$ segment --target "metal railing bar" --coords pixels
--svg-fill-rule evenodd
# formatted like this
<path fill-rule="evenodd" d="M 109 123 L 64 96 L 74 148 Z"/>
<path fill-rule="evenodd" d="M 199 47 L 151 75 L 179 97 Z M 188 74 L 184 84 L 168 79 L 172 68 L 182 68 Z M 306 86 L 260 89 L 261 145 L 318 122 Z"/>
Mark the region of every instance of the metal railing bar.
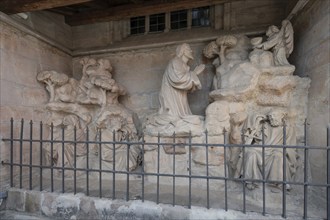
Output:
<path fill-rule="evenodd" d="M 14 163 L 13 158 L 13 147 L 14 149 L 13 142 L 13 137 L 14 133 L 13 128 L 13 118 L 11 118 L 10 123 L 10 138 L 11 136 L 10 145 L 10 160 L 11 164 L 13 164 Z M 13 166 L 14 165 L 10 165 L 10 185 L 12 188 L 14 184 L 13 183 Z"/>
<path fill-rule="evenodd" d="M 176 153 L 175 142 L 176 139 L 175 132 L 173 134 L 173 184 L 172 188 L 173 186 L 172 193 L 173 191 L 172 200 L 172 205 L 175 206 L 175 173 L 176 175 L 175 168 L 175 157 Z"/>
<path fill-rule="evenodd" d="M 113 135 L 113 172 L 114 170 L 113 175 L 113 180 L 112 184 L 113 186 L 112 193 L 113 199 L 116 199 L 116 182 L 115 184 L 116 178 L 116 155 L 115 151 L 116 147 L 115 145 L 116 141 L 115 131 L 114 129 L 112 133 Z"/>
<path fill-rule="evenodd" d="M 225 180 L 224 178 L 225 184 L 225 211 L 228 211 L 228 192 L 227 187 L 228 189 L 227 185 L 228 187 L 227 183 L 228 185 L 227 177 L 228 179 L 227 174 L 227 169 L 226 167 L 227 163 L 226 165 L 227 158 L 226 160 L 227 156 L 226 150 L 227 142 L 228 142 L 227 139 L 227 132 L 225 128 L 224 129 L 224 133 L 223 131 L 224 135 L 224 166 Z"/>
<path fill-rule="evenodd" d="M 327 185 L 328 183 L 327 190 L 327 219 L 330 219 L 330 125 L 328 125 L 327 130 L 327 161 Z"/>
<path fill-rule="evenodd" d="M 209 176 L 209 160 L 208 155 L 209 157 L 209 151 L 208 153 L 209 149 L 207 145 L 205 147 L 206 151 L 206 176 Z M 207 183 L 207 209 L 211 208 L 210 207 L 210 203 L 209 190 L 209 178 L 206 179 Z M 205 134 L 205 139 L 206 145 L 208 142 L 208 132 L 206 129 Z"/>
<path fill-rule="evenodd" d="M 100 128 L 99 131 L 99 142 L 100 140 L 99 146 L 99 150 L 98 154 L 99 158 L 99 170 L 100 168 L 99 173 L 99 197 L 102 198 L 102 141 L 101 143 L 102 139 L 102 132 Z"/>
<path fill-rule="evenodd" d="M 192 170 L 191 170 L 192 168 L 191 163 L 192 151 L 191 147 L 192 149 L 191 140 L 191 130 L 189 133 L 189 156 L 188 154 L 189 160 L 188 159 L 189 163 L 189 199 L 188 208 L 191 209 L 191 202 L 192 198 L 191 200 L 192 194 L 191 196 L 192 190 L 192 177 L 191 179 L 192 174 Z"/>
<path fill-rule="evenodd" d="M 261 183 L 264 181 L 261 179 L 234 178 L 228 177 L 210 176 L 188 175 L 176 174 L 175 177 L 182 178 L 190 178 L 190 177 L 194 179 L 206 179 L 208 178 L 214 180 L 222 180 L 242 182 L 252 181 L 255 182 Z M 102 172 L 109 173 L 126 174 L 137 175 L 141 175 L 141 172 L 121 171 L 106 170 L 102 170 Z M 173 174 L 151 173 L 146 173 L 145 171 L 144 175 L 149 176 L 173 177 Z M 330 187 L 330 183 L 321 184 L 308 182 L 308 186 L 321 187 Z M 99 172 L 99 169 L 76 168 L 77 171 L 80 171 Z M 296 182 L 286 181 L 285 184 L 295 185 L 299 186 L 304 186 L 305 182 Z M 276 184 L 282 184 L 283 182 L 284 181 L 266 180 L 265 179 L 265 183 Z M 40 168 L 45 169 L 49 169 L 52 167 L 44 165 L 43 166 L 37 165 L 32 165 L 32 167 Z M 4 161 L 1 163 L 4 165 L 10 165 L 12 164 Z M 75 170 L 75 168 L 67 167 L 63 169 L 70 170 Z M 11 165 L 15 166 L 20 166 L 20 164 L 18 163 L 14 163 Z M 53 169 L 57 169 L 60 170 L 63 168 L 54 166 Z M 22 164 L 23 167 L 28 167 L 31 165 L 27 164 Z"/>
<path fill-rule="evenodd" d="M 42 191 L 43 187 L 42 188 L 43 182 L 42 183 L 43 178 L 42 172 L 43 156 L 43 143 L 44 142 L 40 141 L 40 177 L 39 179 L 40 191 Z M 43 124 L 44 123 L 40 122 L 40 140 L 43 140 Z"/>
<path fill-rule="evenodd" d="M 53 142 L 51 142 L 50 144 L 51 150 L 50 154 L 51 154 L 50 162 L 51 164 L 51 192 L 55 191 L 54 190 L 54 186 L 53 175 L 54 175 L 53 170 L 54 172 L 53 168 L 54 164 L 53 159 Z M 51 123 L 51 140 L 53 141 L 54 137 L 53 138 L 54 132 L 53 128 L 53 123 Z"/>
<path fill-rule="evenodd" d="M 266 216 L 265 215 L 266 213 L 266 201 L 265 184 L 265 178 L 266 180 L 265 175 L 265 148 L 266 147 L 262 147 L 262 178 L 263 180 L 262 185 L 263 199 L 262 204 L 263 202 L 262 215 Z M 265 128 L 263 123 L 262 125 L 262 145 L 264 146 L 265 142 L 265 132 L 264 134 Z"/>
<path fill-rule="evenodd" d="M 158 132 L 157 143 L 158 141 L 157 146 L 158 153 L 157 156 L 157 175 L 156 173 L 157 179 L 157 190 L 156 201 L 158 205 L 159 203 L 159 182 L 160 172 L 159 174 L 160 170 L 160 135 Z"/>
<path fill-rule="evenodd" d="M 77 192 L 77 186 L 76 188 L 77 180 L 77 169 L 76 171 L 77 165 L 77 142 L 76 144 L 77 136 L 77 129 L 75 125 L 74 127 L 74 142 L 75 140 L 74 147 L 74 194 L 78 193 Z"/>
<path fill-rule="evenodd" d="M 22 138 L 23 140 L 24 123 L 24 119 L 21 119 L 20 135 L 19 150 L 19 160 L 21 165 L 23 161 L 23 143 Z M 22 188 L 22 167 L 20 164 L 19 169 L 19 184 L 21 190 Z"/>
<path fill-rule="evenodd" d="M 266 147 L 271 148 L 280 148 L 280 149 L 284 147 L 287 148 L 306 149 L 321 150 L 325 150 L 330 149 L 330 146 L 322 146 L 310 145 L 306 146 L 296 145 L 266 145 Z M 40 142 L 47 143 L 61 143 L 64 141 L 58 140 L 40 140 L 36 139 L 32 140 L 23 138 L 22 141 L 25 142 L 31 142 L 29 141 L 40 143 Z M 196 143 L 192 143 L 191 146 L 205 146 L 220 147 L 224 147 L 224 144 L 216 144 Z M 142 143 L 142 142 L 130 141 L 131 142 L 123 141 L 119 141 L 114 143 L 117 144 L 124 144 L 137 145 L 141 145 Z M 77 145 L 78 144 L 81 143 L 98 144 L 101 142 L 99 141 L 76 141 Z M 14 139 L 6 138 L 2 138 L 2 141 L 12 141 L 17 142 L 21 141 L 21 139 L 13 138 Z M 226 146 L 227 148 L 236 147 L 242 147 L 242 145 L 236 144 L 227 144 Z M 243 145 L 246 147 L 252 147 L 261 148 L 264 146 L 262 145 L 254 144 L 252 145 Z M 113 144 L 114 142 L 112 141 L 103 141 L 100 143 L 105 144 Z M 144 145 L 156 145 L 159 143 L 149 142 L 147 143 L 143 143 Z M 69 140 L 65 140 L 64 143 L 74 143 L 75 141 Z M 173 145 L 173 143 L 162 143 L 162 145 Z M 176 142 L 175 146 L 183 146 L 185 145 L 181 143 L 177 144 Z"/>
<path fill-rule="evenodd" d="M 282 185 L 282 217 L 285 218 L 286 218 L 286 184 L 286 150 L 285 146 L 283 148 L 282 160 L 283 162 L 283 169 L 282 173 L 283 175 L 282 180 L 283 178 Z M 283 121 L 283 145 L 285 145 L 286 145 L 286 124 L 284 120 Z"/>
<path fill-rule="evenodd" d="M 126 186 L 126 201 L 129 201 L 129 172 L 128 172 L 127 171 Z M 127 133 L 127 143 L 128 141 L 127 148 L 127 170 L 129 171 L 129 153 L 130 150 L 129 137 Z"/>
<path fill-rule="evenodd" d="M 142 162 L 141 167 L 142 171 L 141 169 L 142 185 L 142 197 L 141 199 L 143 203 L 144 201 L 144 192 L 145 194 L 144 190 L 145 184 L 144 186 L 145 182 L 145 176 L 144 172 L 145 174 L 144 165 L 144 159 L 145 147 L 143 143 L 144 143 L 144 134 L 142 134 Z"/>
<path fill-rule="evenodd" d="M 65 173 L 64 175 L 65 171 L 64 156 L 64 147 L 65 131 L 64 126 L 62 126 L 62 149 L 61 153 L 62 161 L 62 170 L 61 168 L 62 174 L 62 193 L 66 192 L 65 191 L 65 183 L 64 181 L 65 177 Z"/>
<path fill-rule="evenodd" d="M 308 162 L 307 164 L 308 158 L 308 148 L 304 149 L 304 197 L 303 218 L 306 219 L 308 218 L 308 182 Z M 306 147 L 307 143 L 307 121 L 305 118 L 304 129 L 304 144 Z"/>
<path fill-rule="evenodd" d="M 89 170 L 90 172 L 89 165 L 89 129 L 87 126 L 86 131 L 86 170 L 85 168 L 86 172 L 86 195 L 89 196 Z"/>
<path fill-rule="evenodd" d="M 30 167 L 29 170 L 29 189 L 32 190 L 32 167 Z M 30 142 L 30 156 L 29 161 L 31 166 L 32 164 L 33 157 L 32 154 L 33 150 L 32 149 L 32 145 L 33 145 L 31 141 Z M 32 139 L 33 135 L 33 123 L 31 119 L 30 121 L 30 139 Z"/>

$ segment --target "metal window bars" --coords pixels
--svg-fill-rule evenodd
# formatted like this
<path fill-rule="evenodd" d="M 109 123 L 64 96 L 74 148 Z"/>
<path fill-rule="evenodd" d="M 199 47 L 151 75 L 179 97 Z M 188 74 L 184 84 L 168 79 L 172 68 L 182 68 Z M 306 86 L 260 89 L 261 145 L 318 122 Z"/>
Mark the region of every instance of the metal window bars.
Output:
<path fill-rule="evenodd" d="M 266 184 L 277 184 L 282 186 L 282 208 L 281 213 L 283 217 L 287 218 L 287 184 L 303 187 L 302 218 L 308 219 L 308 203 L 310 195 L 308 189 L 311 187 L 326 188 L 326 203 L 325 218 L 330 219 L 330 125 L 327 129 L 327 146 L 309 146 L 307 142 L 307 121 L 305 121 L 304 132 L 304 144 L 300 146 L 286 145 L 286 125 L 283 126 L 283 145 L 265 145 L 264 127 L 262 127 L 262 139 L 260 145 L 229 144 L 227 138 L 227 131 L 224 131 L 223 144 L 210 144 L 208 138 L 208 131 L 205 131 L 205 143 L 194 143 L 190 132 L 188 139 L 188 144 L 178 142 L 174 132 L 172 144 L 161 142 L 161 138 L 158 134 L 156 143 L 146 142 L 144 133 L 138 141 L 132 141 L 127 134 L 126 140 L 116 141 L 116 132 L 112 131 L 113 141 L 102 141 L 102 131 L 98 129 L 96 140 L 90 140 L 90 129 L 86 127 L 86 140 L 78 140 L 76 127 L 73 133 L 73 140 L 66 140 L 64 126 L 61 132 L 61 140 L 54 139 L 54 125 L 51 124 L 49 138 L 44 138 L 44 124 L 40 121 L 39 130 L 39 138 L 34 138 L 33 121 L 29 122 L 29 137 L 24 139 L 24 120 L 19 121 L 19 138 L 15 138 L 15 121 L 10 119 L 10 138 L 4 138 L 3 141 L 9 143 L 2 146 L 9 147 L 10 156 L 9 160 L 2 161 L 2 165 L 9 166 L 11 187 L 17 187 L 17 179 L 19 188 L 23 188 L 25 178 L 28 178 L 26 189 L 33 190 L 39 189 L 40 191 L 47 190 L 52 192 L 57 191 L 64 193 L 71 192 L 75 194 L 79 192 L 85 192 L 87 196 L 96 190 L 99 197 L 106 197 L 117 199 L 116 195 L 120 190 L 116 188 L 118 175 L 126 175 L 126 190 L 124 200 L 137 199 L 148 200 L 150 196 L 146 199 L 146 188 L 148 184 L 147 177 L 156 177 L 156 204 L 161 203 L 160 187 L 162 184 L 160 178 L 166 177 L 172 179 L 172 206 L 179 205 L 175 197 L 178 193 L 176 182 L 177 178 L 186 178 L 188 182 L 188 200 L 187 207 L 191 208 L 193 204 L 192 193 L 192 180 L 205 180 L 206 186 L 206 208 L 211 208 L 210 200 L 210 180 L 224 181 L 224 208 L 227 212 L 229 205 L 228 187 L 230 180 L 242 184 L 242 212 L 252 211 L 248 210 L 245 186 L 247 182 L 252 182 L 260 183 L 262 188 L 262 215 L 267 214 Z M 262 179 L 245 178 L 245 168 L 242 176 L 238 178 L 228 175 L 228 151 L 233 147 L 238 147 L 242 149 L 243 155 L 242 159 L 244 164 L 246 148 L 252 147 L 261 148 L 262 166 Z M 310 150 L 320 150 L 325 151 L 327 160 L 326 175 L 327 182 L 323 184 L 310 182 L 308 172 L 309 168 L 308 160 Z M 270 180 L 265 177 L 265 152 L 267 148 L 282 149 L 283 176 L 281 181 Z M 303 181 L 287 180 L 287 167 L 286 154 L 288 149 L 300 149 L 303 153 Z M 210 147 L 223 149 L 224 163 L 224 176 L 210 175 Z M 199 147 L 205 150 L 205 175 L 192 174 L 192 147 Z M 172 173 L 164 173 L 160 172 L 161 148 L 165 145 L 173 146 L 173 169 Z M 176 173 L 176 147 L 188 146 L 187 174 Z M 156 146 L 157 160 L 155 170 L 158 172 L 146 172 L 145 159 L 146 147 L 151 145 Z M 130 150 L 132 145 L 140 145 L 141 159 L 140 169 L 136 171 L 130 171 Z M 126 170 L 116 170 L 116 148 L 118 144 L 126 146 Z M 44 157 L 45 144 L 49 146 L 51 160 L 54 156 L 54 148 L 60 148 L 61 155 L 57 155 L 57 160 L 61 160 L 61 166 L 55 165 L 55 163 L 45 164 Z M 106 169 L 102 164 L 102 155 L 105 144 L 112 147 L 112 169 Z M 141 177 L 141 196 L 135 197 L 129 193 L 133 174 Z M 77 167 L 77 152 L 78 144 L 86 144 L 86 167 Z M 65 148 L 68 143 L 73 144 L 73 163 L 71 167 L 65 165 Z M 91 146 L 98 146 L 98 168 L 91 167 L 89 159 Z M 104 179 L 101 175 L 105 173 L 112 174 L 112 194 L 104 196 L 104 190 L 109 187 L 103 183 Z M 90 173 L 98 173 L 98 190 L 90 186 Z M 73 189 L 67 186 L 65 173 L 73 171 Z M 85 184 L 78 182 L 77 172 L 85 173 L 86 180 Z M 60 171 L 61 187 L 57 184 L 54 172 Z M 50 177 L 42 175 L 44 170 L 50 170 Z M 39 182 L 37 177 L 39 173 Z M 85 185 L 84 189 L 80 188 Z M 26 168 L 27 172 L 23 172 Z"/>

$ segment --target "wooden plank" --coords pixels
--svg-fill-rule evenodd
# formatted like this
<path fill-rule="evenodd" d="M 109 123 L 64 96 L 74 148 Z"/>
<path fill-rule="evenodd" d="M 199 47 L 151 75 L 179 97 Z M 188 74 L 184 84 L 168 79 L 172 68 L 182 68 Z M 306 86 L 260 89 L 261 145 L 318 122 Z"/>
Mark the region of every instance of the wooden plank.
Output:
<path fill-rule="evenodd" d="M 88 24 L 98 22 L 104 22 L 116 20 L 126 19 L 131 17 L 144 16 L 153 14 L 164 13 L 178 10 L 182 10 L 224 3 L 228 2 L 237 1 L 235 0 L 173 0 L 164 2 L 163 0 L 158 0 L 156 1 L 146 1 L 142 3 L 133 4 L 129 4 L 121 6 L 113 7 L 105 10 L 101 10 L 86 12 L 81 13 L 70 16 L 66 16 L 66 22 L 72 26 Z"/>
<path fill-rule="evenodd" d="M 12 14 L 24 12 L 28 12 L 42 10 L 48 9 L 65 6 L 94 1 L 92 0 L 1 0 L 0 3 L 0 11 L 5 13 L 8 14 Z"/>

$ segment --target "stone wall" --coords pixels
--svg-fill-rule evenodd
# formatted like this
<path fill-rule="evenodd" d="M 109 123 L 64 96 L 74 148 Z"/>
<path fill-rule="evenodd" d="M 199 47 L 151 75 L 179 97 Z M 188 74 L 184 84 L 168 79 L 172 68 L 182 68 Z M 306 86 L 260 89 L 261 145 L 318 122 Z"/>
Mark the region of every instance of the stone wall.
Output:
<path fill-rule="evenodd" d="M 48 99 L 48 95 L 43 85 L 37 82 L 36 76 L 39 71 L 46 70 L 55 70 L 61 72 L 68 73 L 72 73 L 72 61 L 71 56 L 30 35 L 23 31 L 24 27 L 5 15 L 1 14 L 0 29 L 0 62 L 1 70 L 0 74 L 1 78 L 0 83 L 0 139 L 5 138 L 9 138 L 10 132 L 10 118 L 13 117 L 15 121 L 14 126 L 15 138 L 19 137 L 19 123 L 21 118 L 25 118 L 24 133 L 24 138 L 29 138 L 29 119 L 34 121 L 34 126 L 38 127 L 40 120 L 46 121 L 42 106 Z M 4 191 L 8 187 L 9 181 L 8 167 L 0 165 L 0 191 Z M 1 151 L 0 156 L 0 161 L 8 161 L 10 157 L 9 142 L 3 142 L 1 139 L 0 146 Z M 19 144 L 14 144 L 14 158 L 16 162 L 19 160 Z M 24 145 L 23 158 L 24 162 L 28 158 L 27 154 L 28 146 Z M 34 148 L 33 160 L 37 162 L 38 149 Z M 33 135 L 35 139 L 39 134 L 37 129 L 34 129 Z M 16 27 L 22 27 L 21 30 Z M 11 25 L 15 24 L 16 28 Z"/>
<path fill-rule="evenodd" d="M 294 17 L 292 21 L 295 32 L 295 48 L 289 61 L 296 66 L 295 74 L 305 77 L 307 76 L 311 78 L 311 85 L 309 90 L 308 119 L 309 126 L 308 129 L 308 144 L 315 146 L 326 146 L 326 128 L 330 121 L 329 100 L 330 92 L 330 52 L 329 9 L 329 1 L 321 0 L 315 0 L 308 3 L 300 14 Z M 310 152 L 310 161 L 313 181 L 326 183 L 326 155 L 324 151 L 314 150 Z"/>
<path fill-rule="evenodd" d="M 31 30 L 35 32 L 45 36 L 63 47 L 72 48 L 72 35 L 71 26 L 67 25 L 64 20 L 64 16 L 54 13 L 47 11 L 37 11 L 35 12 L 25 13 L 27 16 L 26 20 L 17 15 L 11 15 L 10 17 L 16 21 L 26 26 Z"/>
<path fill-rule="evenodd" d="M 199 29 L 198 34 L 199 37 L 214 35 L 214 30 L 218 30 L 217 34 L 221 31 L 244 30 L 260 28 L 265 28 L 272 24 L 278 25 L 285 17 L 285 0 L 242 0 L 215 5 L 211 7 L 211 16 L 210 14 L 211 27 L 202 29 L 194 27 L 190 29 Z M 90 49 L 94 47 L 99 48 L 110 47 L 114 46 L 128 37 L 130 37 L 130 28 L 129 30 L 130 20 L 127 20 L 106 22 L 94 24 L 76 26 L 72 27 L 73 43 L 72 50 Z M 179 34 L 172 35 L 171 33 L 162 33 L 158 34 L 152 33 L 146 35 L 157 35 L 164 42 L 171 40 L 171 35 L 179 38 L 183 37 L 188 38 L 194 37 L 184 31 L 170 31 L 168 32 L 179 32 Z"/>

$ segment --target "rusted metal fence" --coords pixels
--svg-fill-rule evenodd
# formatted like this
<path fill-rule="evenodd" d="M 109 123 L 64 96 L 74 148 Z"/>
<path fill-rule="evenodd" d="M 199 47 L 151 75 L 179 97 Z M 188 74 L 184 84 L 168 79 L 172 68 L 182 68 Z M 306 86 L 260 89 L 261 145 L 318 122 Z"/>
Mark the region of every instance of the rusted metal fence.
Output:
<path fill-rule="evenodd" d="M 208 144 L 208 133 L 205 131 L 205 143 L 193 143 L 191 135 L 188 139 L 189 142 L 185 144 L 188 150 L 188 171 L 186 175 L 175 173 L 176 161 L 176 156 L 175 152 L 177 147 L 182 147 L 182 143 L 175 143 L 175 134 L 173 134 L 173 143 L 162 143 L 158 135 L 158 142 L 152 143 L 145 142 L 143 134 L 138 141 L 132 141 L 128 139 L 124 141 L 116 141 L 115 138 L 109 142 L 100 141 L 103 132 L 99 131 L 99 140 L 90 140 L 88 126 L 86 129 L 86 140 L 78 141 L 76 137 L 76 128 L 74 131 L 74 140 L 65 140 L 65 128 L 62 129 L 62 136 L 61 140 L 54 140 L 54 135 L 53 126 L 50 127 L 50 137 L 45 139 L 44 135 L 45 125 L 41 122 L 34 128 L 32 120 L 29 123 L 29 138 L 24 138 L 24 120 L 19 121 L 20 127 L 15 135 L 14 129 L 14 119 L 10 120 L 10 137 L 2 139 L 6 143 L 4 147 L 9 148 L 10 159 L 2 161 L 3 166 L 9 167 L 10 178 L 9 182 L 11 187 L 24 188 L 31 190 L 50 191 L 50 192 L 59 191 L 63 193 L 70 192 L 74 193 L 83 192 L 87 195 L 90 195 L 90 173 L 99 173 L 97 190 L 99 197 L 108 197 L 104 193 L 105 188 L 112 191 L 110 198 L 117 199 L 116 194 L 116 183 L 118 175 L 125 175 L 126 189 L 126 200 L 130 200 L 130 183 L 132 175 L 139 175 L 141 178 L 141 190 L 137 199 L 145 200 L 145 185 L 148 177 L 152 176 L 156 178 L 156 197 L 155 202 L 160 203 L 160 177 L 167 177 L 172 179 L 172 204 L 177 206 L 176 199 L 176 180 L 179 178 L 186 178 L 188 183 L 188 202 L 187 207 L 191 209 L 192 203 L 192 180 L 197 179 L 205 180 L 206 188 L 206 208 L 210 208 L 210 190 L 209 182 L 212 180 L 224 181 L 224 198 L 218 198 L 224 200 L 224 210 L 230 209 L 228 202 L 228 184 L 230 180 L 242 184 L 242 213 L 248 211 L 246 204 L 246 183 L 251 182 L 259 183 L 262 188 L 262 214 L 267 215 L 266 190 L 267 184 L 277 184 L 281 186 L 282 202 L 282 206 L 281 213 L 283 217 L 287 217 L 287 189 L 288 185 L 295 186 L 302 186 L 303 200 L 302 206 L 304 219 L 308 218 L 309 187 L 326 188 L 326 218 L 330 219 L 330 127 L 327 128 L 327 146 L 309 146 L 306 139 L 307 123 L 305 123 L 305 144 L 293 146 L 286 145 L 286 126 L 283 127 L 283 145 L 276 146 L 272 145 L 264 145 L 262 140 L 262 145 L 237 145 L 229 144 L 224 134 L 224 144 Z M 228 160 L 224 160 L 224 176 L 215 176 L 209 174 L 209 147 L 217 147 L 223 149 L 224 158 L 227 158 L 228 152 L 232 147 L 238 147 L 242 149 L 243 163 L 244 165 L 244 152 L 251 146 L 262 149 L 262 168 L 263 174 L 261 179 L 251 179 L 245 178 L 244 174 L 236 178 L 228 174 Z M 127 167 L 129 167 L 129 157 L 130 147 L 134 145 L 139 145 L 141 152 L 141 161 L 138 171 L 116 170 L 116 145 L 127 145 Z M 281 181 L 268 180 L 265 176 L 265 149 L 269 148 L 280 148 L 283 156 L 283 177 Z M 311 150 L 321 150 L 326 154 L 327 162 L 327 182 L 323 184 L 313 182 L 309 176 L 309 163 L 308 165 L 309 154 Z M 286 153 L 287 149 L 296 149 L 301 151 L 303 156 L 303 181 L 297 181 L 287 180 L 286 175 L 287 170 Z M 55 144 L 60 144 L 62 154 L 58 155 L 64 162 L 65 145 L 69 143 L 74 146 L 72 167 L 66 166 L 62 162 L 62 166 L 57 166 L 53 163 L 46 165 L 43 160 L 43 153 L 46 142 L 50 148 L 50 157 L 53 158 L 53 150 Z M 198 175 L 192 174 L 192 159 L 191 155 L 193 146 L 198 146 L 205 150 L 206 166 L 206 175 Z M 173 173 L 160 173 L 160 148 L 167 144 L 173 147 Z M 157 146 L 156 150 L 158 159 L 157 168 L 157 172 L 145 172 L 144 161 L 145 148 L 150 145 Z M 113 169 L 109 169 L 103 168 L 101 162 L 102 148 L 104 144 L 113 145 L 112 149 L 113 159 L 112 163 Z M 81 168 L 76 166 L 77 154 L 77 144 L 86 144 L 86 167 Z M 89 162 L 90 148 L 92 145 L 98 147 L 99 168 L 91 168 Z M 73 188 L 68 190 L 66 187 L 66 172 L 73 172 Z M 108 189 L 108 185 L 103 185 L 103 173 L 110 173 L 112 184 L 112 189 Z M 85 178 L 83 183 L 79 182 L 80 186 L 84 185 L 83 189 L 77 189 L 77 174 L 79 171 Z M 61 183 L 56 185 L 54 178 L 54 172 L 60 171 L 61 177 Z M 33 133 L 34 130 L 39 130 L 39 136 Z M 44 175 L 44 170 L 49 170 L 46 178 Z M 44 184 L 45 177 L 50 183 Z M 117 137 L 114 132 L 113 137 Z"/>

